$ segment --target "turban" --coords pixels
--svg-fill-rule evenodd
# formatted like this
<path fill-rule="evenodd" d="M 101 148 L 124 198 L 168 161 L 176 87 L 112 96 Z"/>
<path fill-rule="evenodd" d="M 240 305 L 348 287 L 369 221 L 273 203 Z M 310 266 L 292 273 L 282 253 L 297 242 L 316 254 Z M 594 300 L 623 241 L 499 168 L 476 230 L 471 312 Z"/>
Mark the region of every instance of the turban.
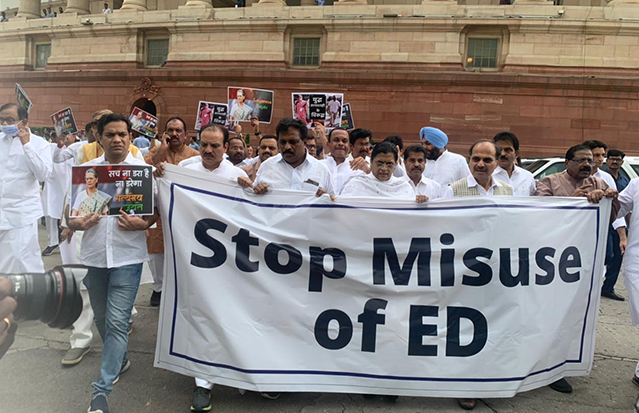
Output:
<path fill-rule="evenodd" d="M 434 146 L 439 149 L 442 149 L 446 147 L 448 142 L 448 137 L 444 132 L 439 129 L 431 127 L 423 127 L 420 132 L 420 141 L 425 139 Z"/>

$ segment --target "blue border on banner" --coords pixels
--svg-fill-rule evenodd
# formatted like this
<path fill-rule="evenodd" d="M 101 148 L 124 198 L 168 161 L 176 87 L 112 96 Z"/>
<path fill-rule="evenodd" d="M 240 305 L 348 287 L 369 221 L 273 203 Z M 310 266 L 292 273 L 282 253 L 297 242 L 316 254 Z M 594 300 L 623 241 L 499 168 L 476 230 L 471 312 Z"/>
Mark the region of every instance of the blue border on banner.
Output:
<path fill-rule="evenodd" d="M 354 377 L 373 379 L 424 382 L 505 382 L 522 381 L 528 378 L 554 370 L 566 364 L 582 363 L 585 334 L 589 309 L 591 303 L 596 263 L 596 255 L 599 243 L 600 209 L 596 206 L 575 207 L 567 206 L 546 206 L 508 205 L 495 204 L 491 205 L 480 205 L 453 207 L 430 207 L 429 210 L 451 210 L 492 208 L 541 209 L 580 210 L 596 210 L 596 231 L 595 254 L 593 260 L 593 270 L 591 275 L 590 286 L 582 331 L 579 359 L 575 360 L 567 360 L 551 367 L 533 372 L 521 377 L 495 378 L 444 378 L 381 375 L 338 371 L 304 370 L 267 370 L 247 369 L 225 364 L 203 361 L 174 351 L 174 340 L 178 303 L 178 275 L 175 252 L 173 232 L 174 190 L 176 186 L 186 190 L 264 208 L 285 208 L 289 209 L 306 208 L 337 208 L 360 209 L 393 210 L 424 210 L 424 208 L 396 208 L 362 207 L 343 205 L 332 205 L 304 204 L 298 205 L 276 204 L 263 204 L 240 198 L 175 183 L 171 183 L 170 190 L 171 194 L 169 206 L 169 226 L 173 258 L 175 285 L 175 292 L 169 355 L 207 366 L 230 370 L 247 374 L 264 375 L 308 375 Z"/>

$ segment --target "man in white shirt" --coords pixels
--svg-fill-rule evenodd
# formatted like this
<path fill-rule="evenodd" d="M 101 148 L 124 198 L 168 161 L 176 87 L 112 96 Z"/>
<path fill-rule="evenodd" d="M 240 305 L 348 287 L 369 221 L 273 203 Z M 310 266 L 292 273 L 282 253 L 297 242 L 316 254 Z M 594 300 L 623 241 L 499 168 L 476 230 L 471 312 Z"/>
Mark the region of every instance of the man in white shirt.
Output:
<path fill-rule="evenodd" d="M 229 131 L 221 125 L 212 124 L 204 127 L 200 132 L 200 146 L 201 162 L 190 162 L 186 164 L 185 168 L 212 175 L 223 179 L 227 179 L 238 183 L 245 188 L 251 186 L 251 182 L 248 179 L 248 175 L 241 169 L 224 160 L 224 155 L 228 148 Z M 195 378 L 196 388 L 190 410 L 194 412 L 205 412 L 211 410 L 210 392 L 214 384 L 204 379 Z M 242 180 L 237 180 L 242 177 L 247 179 Z M 184 166 L 181 162 L 178 166 Z"/>
<path fill-rule="evenodd" d="M 493 173 L 497 166 L 500 156 L 501 148 L 492 141 L 483 139 L 473 144 L 470 149 L 470 168 L 471 174 L 467 177 L 454 182 L 449 186 L 444 189 L 443 198 L 481 196 L 489 196 L 500 195 L 513 196 L 513 190 L 511 186 L 505 183 L 500 182 L 493 178 Z M 472 398 L 458 398 L 458 403 L 464 410 L 471 410 L 475 408 L 476 403 L 476 399 Z"/>
<path fill-rule="evenodd" d="M 493 177 L 498 180 L 507 183 L 513 187 L 513 196 L 533 196 L 536 190 L 536 184 L 532 173 L 516 165 L 516 160 L 519 155 L 519 141 L 516 135 L 510 132 L 499 132 L 492 140 L 502 148 L 499 164 L 493 173 Z"/>
<path fill-rule="evenodd" d="M 424 172 L 424 176 L 434 180 L 443 186 L 448 185 L 470 175 L 470 171 L 466 160 L 463 156 L 449 152 L 446 148 L 448 141 L 447 135 L 442 131 L 436 128 L 430 127 L 423 127 L 420 132 L 420 141 L 427 153 L 427 159 Z"/>
<path fill-rule="evenodd" d="M 276 128 L 276 135 L 278 139 L 279 154 L 266 160 L 261 165 L 257 173 L 254 188 L 255 194 L 265 194 L 271 189 L 280 189 L 312 192 L 319 196 L 325 193 L 334 194 L 330 173 L 327 167 L 320 161 L 308 155 L 304 142 L 309 130 L 301 121 L 287 118 L 280 121 Z"/>
<path fill-rule="evenodd" d="M 632 324 L 635 326 L 639 324 L 639 217 L 639 213 L 634 213 L 634 204 L 639 205 L 639 179 L 633 179 L 619 195 L 618 200 L 620 204 L 620 209 L 617 216 L 619 218 L 623 218 L 627 216 L 630 218 L 629 231 L 629 237 L 623 265 L 624 270 L 624 283 L 627 290 Z M 639 363 L 637 363 L 632 382 L 639 387 Z"/>
<path fill-rule="evenodd" d="M 70 219 L 68 223 L 70 229 L 76 231 L 84 231 L 81 247 L 81 263 L 89 268 L 84 282 L 88 290 L 95 317 L 95 323 L 104 344 L 99 378 L 92 384 L 94 390 L 88 413 L 94 413 L 108 411 L 107 398 L 113 390 L 113 384 L 118 381 L 120 375 L 129 369 L 130 363 L 127 358 L 128 334 L 129 321 L 140 282 L 143 262 L 148 261 L 148 256 L 145 231 L 158 219 L 157 211 L 153 216 L 143 217 L 128 215 L 123 212 L 121 216 L 103 216 L 93 213 L 80 218 Z M 84 165 L 103 165 L 114 164 L 147 165 L 135 158 L 129 152 L 132 134 L 131 123 L 126 116 L 119 114 L 111 114 L 100 118 L 98 125 L 98 131 L 104 154 Z"/>
<path fill-rule="evenodd" d="M 104 8 L 102 12 L 102 14 L 112 14 L 112 10 L 109 7 L 108 3 L 105 2 L 104 4 Z"/>
<path fill-rule="evenodd" d="M 416 195 L 421 195 L 425 196 L 430 200 L 434 200 L 441 197 L 442 188 L 440 184 L 433 180 L 423 176 L 426 160 L 426 150 L 420 145 L 412 145 L 405 149 L 404 154 L 404 158 L 407 175 L 409 183 L 412 187 Z"/>
<path fill-rule="evenodd" d="M 45 140 L 31 133 L 28 127 L 28 112 L 25 108 L 9 102 L 0 108 L 0 273 L 44 272 L 44 267 L 40 252 L 37 221 L 43 214 L 39 182 L 47 182 L 53 167 L 50 148 Z"/>
<path fill-rule="evenodd" d="M 510 185 L 499 181 L 493 178 L 492 174 L 497 166 L 497 160 L 500 156 L 501 148 L 492 141 L 484 139 L 478 141 L 472 145 L 469 152 L 470 156 L 470 167 L 471 173 L 466 177 L 452 183 L 442 191 L 442 198 L 482 196 L 497 196 L 501 195 L 512 196 L 514 191 Z"/>
<path fill-rule="evenodd" d="M 365 197 L 381 197 L 399 199 L 414 199 L 419 203 L 425 202 L 428 198 L 422 195 L 416 195 L 412 187 L 405 179 L 394 177 L 393 173 L 399 159 L 399 155 L 395 145 L 389 142 L 383 142 L 374 146 L 371 158 L 371 174 L 353 176 L 345 185 L 341 192 L 340 196 Z"/>
<path fill-rule="evenodd" d="M 71 168 L 73 164 L 73 160 L 69 160 L 64 163 L 53 163 L 52 172 L 49 178 L 46 182 L 42 193 L 43 205 L 43 211 L 45 218 L 45 224 L 48 234 L 48 246 L 42 253 L 43 256 L 49 256 L 58 246 L 60 242 L 59 237 L 59 220 L 62 218 L 66 194 L 71 177 Z M 48 144 L 53 158 L 53 153 L 59 144 L 64 142 L 65 136 L 58 136 L 57 142 Z"/>
<path fill-rule="evenodd" d="M 626 229 L 626 222 L 624 218 L 619 218 L 614 221 L 609 229 L 607 241 L 606 261 L 605 262 L 606 266 L 616 259 L 621 261 L 628 241 Z M 601 169 L 605 161 L 605 156 L 607 149 L 607 145 L 599 140 L 590 140 L 583 143 L 590 148 L 593 154 L 594 165 L 592 176 L 602 179 L 610 188 L 616 190 L 618 189 L 614 178 L 609 173 L 602 170 Z M 617 301 L 624 301 L 625 299 L 614 291 L 614 286 L 618 278 L 619 270 L 613 268 L 612 271 L 606 271 L 601 293 L 602 296 Z"/>
<path fill-rule="evenodd" d="M 368 129 L 356 128 L 350 132 L 349 137 L 351 152 L 347 159 L 350 164 L 352 169 L 364 171 L 366 173 L 370 173 L 370 159 L 372 134 Z"/>
<path fill-rule="evenodd" d="M 368 172 L 363 170 L 364 164 L 359 165 L 360 169 L 352 169 L 353 162 L 348 162 L 348 157 L 350 150 L 350 139 L 349 134 L 346 130 L 337 128 L 329 131 L 328 142 L 328 150 L 330 153 L 326 158 L 320 161 L 329 168 L 332 179 L 332 185 L 336 194 L 340 193 L 345 183 L 354 176 L 359 175 L 364 175 Z"/>

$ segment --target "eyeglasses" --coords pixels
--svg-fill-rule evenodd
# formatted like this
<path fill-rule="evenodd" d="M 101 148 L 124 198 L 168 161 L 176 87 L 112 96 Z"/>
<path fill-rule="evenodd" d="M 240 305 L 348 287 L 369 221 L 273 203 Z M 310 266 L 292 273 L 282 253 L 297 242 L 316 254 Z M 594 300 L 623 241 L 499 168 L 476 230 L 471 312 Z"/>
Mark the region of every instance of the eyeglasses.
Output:
<path fill-rule="evenodd" d="M 17 122 L 16 119 L 10 117 L 8 118 L 0 118 L 0 124 L 2 124 L 6 122 L 9 125 L 15 124 Z"/>
<path fill-rule="evenodd" d="M 623 161 L 623 159 L 617 158 L 609 158 L 611 157 L 607 158 L 607 160 L 611 163 L 622 163 Z"/>
<path fill-rule="evenodd" d="M 595 163 L 592 159 L 586 158 L 582 158 L 578 159 L 572 159 L 571 161 L 576 163 L 579 164 L 587 163 L 592 166 L 596 165 L 595 164 Z"/>

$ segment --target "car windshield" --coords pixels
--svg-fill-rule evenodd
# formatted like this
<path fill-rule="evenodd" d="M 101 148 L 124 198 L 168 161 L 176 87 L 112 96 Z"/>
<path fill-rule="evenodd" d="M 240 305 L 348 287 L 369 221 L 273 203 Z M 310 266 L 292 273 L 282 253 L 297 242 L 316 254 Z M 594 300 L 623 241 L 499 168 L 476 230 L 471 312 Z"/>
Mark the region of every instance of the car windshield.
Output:
<path fill-rule="evenodd" d="M 526 169 L 530 172 L 534 174 L 534 173 L 545 165 L 550 161 L 546 160 L 537 160 L 532 163 L 525 168 Z"/>
<path fill-rule="evenodd" d="M 639 164 L 631 164 L 632 169 L 639 175 Z"/>

